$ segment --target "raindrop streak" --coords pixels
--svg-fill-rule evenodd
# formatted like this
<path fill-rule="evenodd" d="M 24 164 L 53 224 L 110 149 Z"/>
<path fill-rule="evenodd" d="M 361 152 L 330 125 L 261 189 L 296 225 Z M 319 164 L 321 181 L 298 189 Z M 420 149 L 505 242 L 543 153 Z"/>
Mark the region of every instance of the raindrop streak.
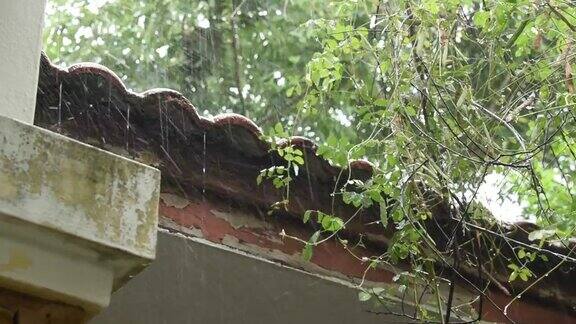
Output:
<path fill-rule="evenodd" d="M 205 184 L 206 164 L 206 133 L 204 130 L 203 135 L 203 156 L 202 175 L 202 194 L 204 200 L 205 194 Z"/>
<path fill-rule="evenodd" d="M 108 97 L 107 108 L 108 116 L 110 119 L 111 115 L 111 82 L 108 82 Z"/>
<path fill-rule="evenodd" d="M 62 83 L 60 83 L 59 88 L 59 95 L 58 112 L 58 125 L 57 129 L 60 134 L 61 130 L 61 116 L 62 98 Z"/>
<path fill-rule="evenodd" d="M 129 141 L 130 123 L 130 105 L 128 105 L 127 108 L 126 129 L 126 133 L 125 137 L 126 139 L 126 149 L 128 152 L 129 146 Z"/>
<path fill-rule="evenodd" d="M 174 161 L 170 155 L 169 150 L 168 133 L 168 129 L 165 129 L 164 123 L 165 119 L 167 122 L 167 116 L 163 117 L 164 114 L 162 110 L 162 105 L 160 97 L 158 100 L 159 115 L 160 123 L 160 127 L 161 143 L 160 148 L 179 174 L 183 173 L 176 162 Z M 166 133 L 166 138 L 165 135 L 165 131 Z"/>
<path fill-rule="evenodd" d="M 162 114 L 162 110 L 160 98 L 158 100 L 159 115 L 160 123 L 161 145 L 163 148 L 164 146 L 164 134 L 163 125 Z"/>

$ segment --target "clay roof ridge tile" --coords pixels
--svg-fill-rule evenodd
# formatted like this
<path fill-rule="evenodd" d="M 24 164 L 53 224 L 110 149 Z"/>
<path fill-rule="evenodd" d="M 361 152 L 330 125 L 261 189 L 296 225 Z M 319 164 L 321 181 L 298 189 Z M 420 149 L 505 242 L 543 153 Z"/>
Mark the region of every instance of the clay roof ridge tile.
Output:
<path fill-rule="evenodd" d="M 153 88 L 139 93 L 128 89 L 118 75 L 105 66 L 97 63 L 88 63 L 86 62 L 74 64 L 67 68 L 63 68 L 53 64 L 44 52 L 40 59 L 52 69 L 70 76 L 89 74 L 97 75 L 107 80 L 123 94 L 127 96 L 138 98 L 140 100 L 149 100 L 152 98 L 163 98 L 169 100 L 174 100 L 178 102 L 176 106 L 191 113 L 194 120 L 205 130 L 222 127 L 238 126 L 244 129 L 254 136 L 255 140 L 262 142 L 263 147 L 268 145 L 262 137 L 262 129 L 251 119 L 242 115 L 234 113 L 227 113 L 219 114 L 211 118 L 205 117 L 200 115 L 197 108 L 182 94 L 175 90 L 167 88 Z M 289 145 L 293 145 L 301 149 L 308 149 L 315 153 L 318 146 L 312 139 L 302 136 L 293 136 L 289 138 L 280 140 L 277 144 L 280 148 Z M 364 160 L 355 160 L 350 162 L 349 167 L 354 170 L 368 171 L 371 175 L 374 171 L 374 165 L 368 161 Z M 315 154 L 318 159 L 327 163 L 325 159 Z"/>
<path fill-rule="evenodd" d="M 224 113 L 216 115 L 212 118 L 212 122 L 213 122 L 215 126 L 237 126 L 242 127 L 247 130 L 255 136 L 259 138 L 262 134 L 261 128 L 253 121 L 247 117 L 239 114 L 233 113 Z"/>

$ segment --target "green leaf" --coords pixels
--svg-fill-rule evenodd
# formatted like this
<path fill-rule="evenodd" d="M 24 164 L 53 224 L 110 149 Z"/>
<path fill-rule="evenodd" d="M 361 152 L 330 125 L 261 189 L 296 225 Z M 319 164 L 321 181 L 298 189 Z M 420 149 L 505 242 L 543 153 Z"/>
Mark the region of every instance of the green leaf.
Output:
<path fill-rule="evenodd" d="M 306 223 L 309 221 L 312 211 L 310 210 L 308 210 L 304 213 L 303 218 L 303 222 Z"/>
<path fill-rule="evenodd" d="M 375 190 L 371 190 L 367 192 L 369 193 L 368 194 L 372 200 L 376 202 L 382 203 L 384 202 L 384 198 L 382 196 L 379 191 Z"/>
<path fill-rule="evenodd" d="M 346 36 L 347 29 L 346 26 L 342 25 L 337 25 L 333 32 L 332 36 L 337 40 L 339 41 L 343 40 Z"/>
<path fill-rule="evenodd" d="M 304 165 L 304 161 L 302 157 L 300 156 L 295 156 L 294 158 L 294 162 L 295 162 L 301 165 Z"/>
<path fill-rule="evenodd" d="M 305 261 L 310 261 L 313 255 L 313 246 L 309 244 L 306 244 L 302 251 L 302 259 Z"/>
<path fill-rule="evenodd" d="M 541 240 L 549 238 L 556 234 L 554 230 L 550 230 L 542 229 L 543 230 L 538 230 L 531 232 L 528 236 L 528 238 L 530 241 Z"/>
<path fill-rule="evenodd" d="M 358 294 L 358 298 L 361 302 L 365 302 L 371 299 L 372 296 L 373 295 L 368 292 L 362 291 L 361 290 Z"/>
<path fill-rule="evenodd" d="M 486 11 L 479 11 L 474 15 L 473 20 L 476 26 L 481 27 L 479 28 L 484 29 L 487 27 L 490 16 L 490 13 Z"/>
<path fill-rule="evenodd" d="M 344 222 L 340 218 L 329 215 L 323 214 L 323 216 L 320 221 L 320 217 L 319 220 L 324 230 L 332 232 L 335 232 L 340 230 L 345 227 L 344 226 Z"/>
<path fill-rule="evenodd" d="M 405 108 L 405 112 L 410 116 L 416 116 L 416 111 L 411 105 L 407 105 Z"/>
<path fill-rule="evenodd" d="M 379 107 L 385 107 L 388 103 L 389 102 L 385 99 L 383 98 L 379 98 L 374 101 L 374 105 L 378 106 Z"/>
<path fill-rule="evenodd" d="M 388 224 L 388 217 L 387 208 L 386 204 L 382 203 L 379 204 L 380 210 L 380 219 L 381 223 L 384 228 L 387 228 Z"/>
<path fill-rule="evenodd" d="M 398 291 L 403 294 L 406 291 L 407 287 L 406 285 L 402 284 L 398 286 Z"/>
<path fill-rule="evenodd" d="M 337 147 L 338 145 L 338 139 L 333 135 L 335 134 L 330 134 L 326 141 L 327 145 L 334 147 Z"/>
<path fill-rule="evenodd" d="M 519 274 L 518 274 L 521 280 L 526 281 L 528 280 L 528 276 L 527 273 L 523 272 L 525 271 L 520 271 Z"/>
<path fill-rule="evenodd" d="M 432 15 L 438 14 L 440 8 L 439 7 L 439 3 L 438 5 L 437 0 L 424 0 L 423 3 L 424 9 L 431 13 Z"/>
<path fill-rule="evenodd" d="M 526 253 L 524 249 L 520 249 L 517 254 L 520 259 L 524 258 L 526 255 Z"/>
<path fill-rule="evenodd" d="M 279 135 L 283 134 L 284 133 L 283 126 L 280 122 L 279 122 L 275 124 L 274 129 L 275 133 Z"/>
<path fill-rule="evenodd" d="M 309 243 L 313 245 L 317 243 L 319 238 L 321 234 L 321 231 L 316 231 L 311 237 L 309 241 Z"/>

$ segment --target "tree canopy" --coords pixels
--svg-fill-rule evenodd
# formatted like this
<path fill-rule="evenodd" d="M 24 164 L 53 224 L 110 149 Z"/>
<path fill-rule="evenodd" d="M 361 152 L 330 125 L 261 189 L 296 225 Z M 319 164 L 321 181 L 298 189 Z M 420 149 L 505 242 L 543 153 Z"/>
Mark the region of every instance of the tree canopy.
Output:
<path fill-rule="evenodd" d="M 393 264 L 406 260 L 414 265 L 407 275 L 429 278 L 421 270 L 430 268 L 429 263 L 446 254 L 427 246 L 426 228 L 419 224 L 431 217 L 431 209 L 418 189 L 421 183 L 452 207 L 455 219 L 495 222 L 493 206 L 479 204 L 479 191 L 489 177 L 500 180 L 490 185 L 501 201 L 512 200 L 525 218 L 538 224 L 539 229 L 529 234 L 536 247 L 549 240 L 567 246 L 576 228 L 575 172 L 576 168 L 575 70 L 576 5 L 568 0 L 547 1 L 451 0 L 386 1 L 270 0 L 193 1 L 189 0 L 52 0 L 47 14 L 44 49 L 49 57 L 61 64 L 93 60 L 118 72 L 126 84 L 137 91 L 159 86 L 172 88 L 184 94 L 205 115 L 233 112 L 248 116 L 261 126 L 271 141 L 294 135 L 309 136 L 319 144 L 318 154 L 343 167 L 356 159 L 365 159 L 373 163 L 376 174 L 367 182 L 356 181 L 334 191 L 334 197 L 361 209 L 379 204 L 383 227 L 393 222 L 398 230 L 388 251 L 371 262 Z M 293 174 L 304 164 L 299 149 L 274 147 L 286 159 L 287 167 L 263 171 L 258 181 L 273 181 L 279 189 L 288 188 Z M 305 255 L 310 256 L 320 237 L 334 235 L 346 225 L 338 216 L 311 211 L 304 215 L 305 222 L 316 218 L 323 225 L 317 235 L 306 242 Z M 534 280 L 530 265 L 539 254 L 521 249 L 509 260 L 510 280 Z M 407 284 L 404 276 L 397 277 L 400 287 Z M 372 295 L 364 292 L 359 299 L 368 300 Z M 429 317 L 423 307 L 418 318 Z M 283 208 L 281 203 L 270 208 Z"/>

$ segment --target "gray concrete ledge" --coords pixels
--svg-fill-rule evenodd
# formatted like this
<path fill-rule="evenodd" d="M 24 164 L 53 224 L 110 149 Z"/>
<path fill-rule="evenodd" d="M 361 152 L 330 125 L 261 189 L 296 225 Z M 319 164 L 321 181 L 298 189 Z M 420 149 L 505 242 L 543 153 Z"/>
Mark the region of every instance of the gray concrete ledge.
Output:
<path fill-rule="evenodd" d="M 53 297 L 67 302 L 71 300 L 88 308 L 97 309 L 107 306 L 110 292 L 120 286 L 132 276 L 141 270 L 155 258 L 160 178 L 160 172 L 153 168 L 93 147 L 52 132 L 5 117 L 0 117 L 0 242 L 0 285 L 23 289 L 32 294 L 41 293 L 43 298 Z"/>

